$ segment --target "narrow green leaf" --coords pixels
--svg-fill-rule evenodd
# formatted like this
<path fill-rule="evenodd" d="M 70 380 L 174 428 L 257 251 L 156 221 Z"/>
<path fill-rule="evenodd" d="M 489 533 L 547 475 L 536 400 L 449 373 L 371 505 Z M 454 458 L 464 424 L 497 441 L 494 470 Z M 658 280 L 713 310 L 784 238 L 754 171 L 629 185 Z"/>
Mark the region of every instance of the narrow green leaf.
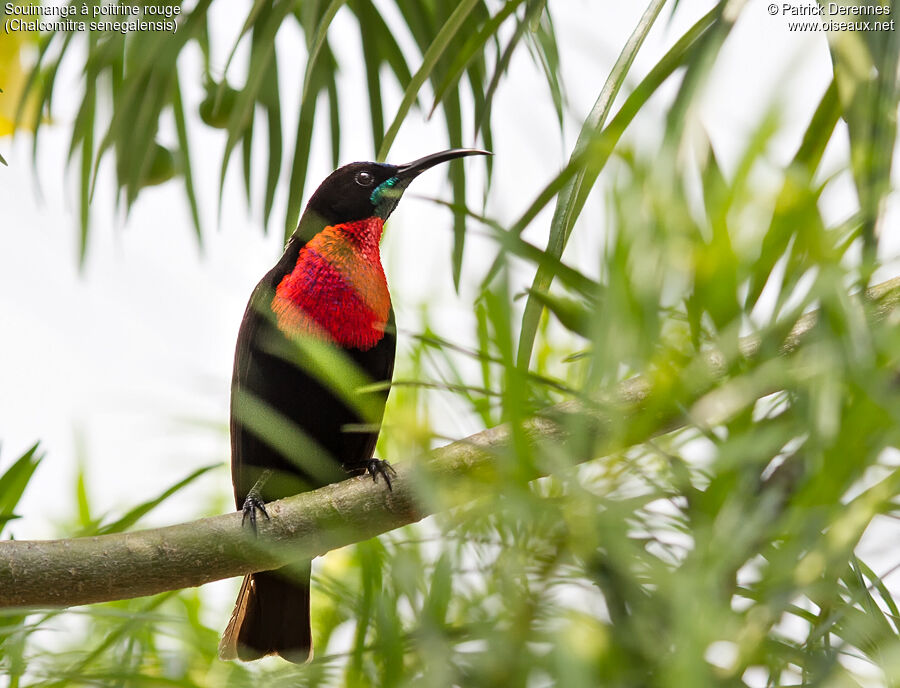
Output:
<path fill-rule="evenodd" d="M 741 311 L 738 296 L 739 262 L 733 248 L 729 231 L 727 217 L 732 203 L 732 191 L 719 165 L 708 137 L 705 141 L 706 155 L 702 171 L 703 198 L 708 226 L 712 234 L 708 241 L 700 237 L 695 244 L 697 256 L 695 260 L 701 267 L 694 271 L 694 296 L 702 305 L 702 310 L 710 315 L 726 348 L 738 346 L 737 329 L 727 327 L 740 317 Z M 764 122 L 758 135 L 765 141 L 769 130 Z M 748 146 L 748 159 L 756 149 L 755 136 Z M 730 340 L 725 344 L 725 336 Z"/>
<path fill-rule="evenodd" d="M 247 135 L 252 126 L 252 116 L 257 99 L 273 60 L 275 45 L 275 37 L 284 19 L 292 11 L 293 3 L 284 2 L 273 7 L 261 21 L 262 27 L 257 21 L 254 25 L 252 45 L 247 79 L 244 87 L 239 93 L 227 127 L 228 134 L 219 179 L 219 201 L 221 205 L 225 177 L 231 154 L 238 142 Z"/>
<path fill-rule="evenodd" d="M 517 24 L 515 29 L 506 47 L 502 52 L 497 60 L 492 77 L 485 92 L 482 109 L 475 108 L 475 130 L 476 134 L 483 129 L 489 127 L 490 115 L 494 96 L 502 77 L 507 71 L 515 50 L 528 28 L 531 19 L 539 14 L 542 9 L 539 3 L 529 2 L 526 6 L 525 16 Z"/>
<path fill-rule="evenodd" d="M 125 172 L 118 176 L 126 178 L 126 191 L 132 203 L 140 187 L 142 178 L 148 170 L 152 159 L 151 151 L 154 144 L 159 114 L 170 91 L 176 59 L 182 48 L 205 25 L 206 15 L 211 0 L 199 0 L 197 4 L 180 24 L 179 29 L 174 35 L 151 33 L 140 36 L 159 47 L 159 51 L 132 50 L 136 63 L 128 65 L 133 68 L 126 80 L 121 59 L 109 59 L 114 77 L 112 81 L 114 106 L 111 121 L 95 155 L 91 186 L 92 195 L 100 163 L 108 149 L 115 147 L 117 155 L 117 168 Z M 147 97 L 150 88 L 156 89 L 157 98 Z"/>
<path fill-rule="evenodd" d="M 900 610 L 882 578 L 876 575 L 874 571 L 864 562 L 854 555 L 853 562 L 860 571 L 870 582 L 870 586 L 876 590 L 891 614 L 885 617 L 892 623 L 894 629 L 893 633 L 900 633 Z"/>
<path fill-rule="evenodd" d="M 817 169 L 828 143 L 831 139 L 841 112 L 836 83 L 832 80 L 819 103 L 805 132 L 792 164 L 805 166 L 809 171 Z"/>
<path fill-rule="evenodd" d="M 264 8 L 268 9 L 272 0 L 255 0 L 230 51 L 223 70 L 226 75 L 243 37 L 255 26 Z M 227 80 L 223 78 L 222 83 L 225 84 Z M 285 2 L 284 5 L 289 5 L 289 2 Z"/>
<path fill-rule="evenodd" d="M 75 488 L 78 524 L 82 530 L 92 527 L 93 521 L 91 514 L 90 503 L 86 481 L 86 473 L 84 464 L 80 463 L 78 469 Z"/>
<path fill-rule="evenodd" d="M 191 157 L 181 90 L 178 77 L 176 73 L 173 83 L 173 108 L 179 147 L 181 151 L 183 162 L 184 185 L 191 212 L 192 221 L 198 243 L 202 245 L 203 234 L 200 223 L 198 205 L 193 180 Z"/>
<path fill-rule="evenodd" d="M 366 31 L 371 33 L 377 40 L 377 46 L 378 52 L 389 66 L 397 79 L 401 88 L 405 89 L 412 79 L 412 74 L 401 49 L 388 26 L 379 13 L 375 12 L 370 16 L 366 15 L 368 22 L 365 27 Z"/>
<path fill-rule="evenodd" d="M 479 222 L 489 229 L 498 243 L 503 248 L 503 254 L 507 253 L 524 259 L 535 265 L 540 265 L 551 271 L 566 287 L 577 291 L 590 298 L 596 295 L 601 289 L 601 285 L 588 277 L 581 272 L 565 264 L 561 259 L 530 243 L 521 238 L 521 233 L 507 230 L 495 220 L 474 212 L 469 209 L 435 198 L 429 198 L 433 202 L 455 210 L 460 209 L 469 217 Z"/>
<path fill-rule="evenodd" d="M 301 104 L 298 116 L 297 131 L 293 156 L 291 174 L 288 189 L 288 201 L 284 229 L 285 242 L 296 228 L 299 220 L 308 167 L 309 152 L 311 147 L 312 133 L 314 122 L 317 97 L 324 88 L 328 78 L 327 72 L 328 68 L 321 59 L 316 69 L 310 77 L 314 82 L 305 99 Z"/>
<path fill-rule="evenodd" d="M 44 456 L 38 453 L 39 443 L 35 443 L 7 469 L 0 477 L 0 516 L 12 517 L 16 506 L 20 500 L 31 478 Z"/>
<path fill-rule="evenodd" d="M 82 141 L 81 151 L 79 209 L 80 232 L 78 261 L 80 266 L 84 265 L 86 255 L 88 238 L 90 217 L 89 210 L 90 202 L 91 172 L 94 167 L 94 124 L 96 113 L 96 91 L 92 87 L 87 89 L 86 96 L 82 104 L 82 110 L 84 110 L 84 129 L 80 134 Z"/>
<path fill-rule="evenodd" d="M 613 68 L 576 142 L 570 161 L 578 160 L 595 141 L 607 139 L 597 154 L 585 159 L 586 164 L 579 167 L 559 195 L 551 224 L 548 252 L 556 257 L 562 254 L 576 220 L 587 199 L 588 194 L 626 125 L 657 86 L 683 62 L 689 50 L 713 24 L 715 9 L 699 20 L 656 65 L 623 106 L 619 114 L 605 130 L 601 130 L 614 100 L 635 57 L 661 10 L 665 0 L 652 0 L 644 13 Z M 542 308 L 533 296 L 529 295 L 523 316 L 516 364 L 523 369 L 529 366 Z M 547 292 L 553 277 L 539 267 L 531 288 L 539 292 Z"/>
<path fill-rule="evenodd" d="M 87 113 L 93 113 L 93 109 L 90 104 L 95 97 L 96 89 L 96 84 L 99 74 L 89 63 L 85 69 L 85 94 L 72 126 L 72 134 L 67 153 L 67 165 L 71 161 L 83 140 L 88 127 L 94 128 L 94 118 L 93 114 L 89 117 Z"/>
<path fill-rule="evenodd" d="M 252 201 L 251 177 L 252 175 L 252 153 L 253 129 L 255 121 L 255 111 L 252 111 L 249 122 L 240 140 L 241 144 L 242 177 L 243 179 L 245 196 L 247 204 L 250 205 Z"/>
<path fill-rule="evenodd" d="M 545 76 L 560 127 L 563 123 L 563 113 L 565 105 L 565 98 L 559 62 L 559 53 L 551 17 L 548 11 L 534 13 L 532 22 L 535 26 L 526 38 L 532 46 L 532 53 L 535 57 Z M 538 6 L 546 4 L 542 2 Z"/>
<path fill-rule="evenodd" d="M 565 328 L 576 334 L 587 338 L 591 337 L 591 322 L 594 311 L 581 302 L 576 300 L 548 293 L 529 291 L 539 302 L 553 314 Z"/>
<path fill-rule="evenodd" d="M 25 110 L 27 99 L 35 88 L 39 86 L 43 89 L 48 88 L 48 83 L 38 84 L 41 78 L 43 62 L 55 37 L 62 34 L 55 32 L 50 32 L 41 36 L 34 65 L 28 75 L 22 90 L 22 96 L 17 106 L 14 121 L 14 127 L 18 128 Z M 64 44 L 59 55 L 65 54 L 65 42 L 70 39 L 72 34 L 63 34 Z M 39 117 L 35 127 L 35 132 L 40 123 Z M 51 79 L 50 89 L 53 85 Z"/>
<path fill-rule="evenodd" d="M 277 60 L 274 60 L 262 88 L 262 99 L 265 104 L 267 117 L 268 143 L 268 164 L 263 218 L 265 227 L 268 227 L 270 217 L 281 169 L 283 142 L 280 99 L 278 80 Z"/>
<path fill-rule="evenodd" d="M 382 31 L 389 33 L 388 27 L 379 25 L 374 19 L 378 14 L 370 0 L 354 0 L 350 6 L 356 15 L 358 20 L 362 49 L 366 72 L 366 77 L 373 142 L 373 150 L 378 151 L 384 134 L 384 119 L 383 106 L 381 94 L 382 88 L 380 76 L 380 68 L 383 61 L 380 46 L 384 35 Z"/>
<path fill-rule="evenodd" d="M 495 37 L 500 26 L 525 0 L 511 0 L 474 34 L 470 36 L 462 48 L 458 51 L 442 82 L 435 89 L 435 93 L 429 117 L 431 116 L 450 88 L 457 83 L 469 63 L 478 56 L 483 55 L 484 46 L 490 39 Z"/>
<path fill-rule="evenodd" d="M 448 175 L 451 182 L 454 202 L 453 209 L 453 226 L 454 242 L 452 256 L 452 272 L 454 288 L 459 291 L 461 273 L 465 242 L 465 216 L 466 200 L 465 169 L 461 160 L 454 160 L 448 166 Z M 461 108 L 458 93 L 454 91 L 446 96 L 444 103 L 444 110 L 451 149 L 462 147 L 462 119 Z"/>
<path fill-rule="evenodd" d="M 41 74 L 38 65 L 34 67 L 29 78 L 29 83 L 39 86 L 40 90 L 35 107 L 35 118 L 33 125 L 32 158 L 36 161 L 42 122 L 42 113 L 50 110 L 50 104 L 57 73 L 73 34 L 66 34 L 60 54 L 46 73 Z M 30 87 L 26 85 L 16 118 L 17 127 L 24 110 L 25 99 L 30 92 Z M 33 82 L 31 76 L 35 77 Z"/>
<path fill-rule="evenodd" d="M 99 535 L 125 531 L 130 528 L 141 518 L 163 502 L 177 493 L 203 475 L 211 470 L 220 468 L 222 464 L 216 463 L 197 469 L 165 490 L 156 497 L 145 502 L 129 510 L 125 515 L 113 522 L 97 528 L 95 534 Z"/>
<path fill-rule="evenodd" d="M 486 389 L 492 389 L 496 387 L 493 377 L 489 353 L 491 349 L 487 314 L 487 310 L 483 300 L 479 299 L 475 305 L 476 331 L 478 346 L 477 358 L 480 367 L 482 383 Z M 489 426 L 498 422 L 499 418 L 493 418 L 489 407 L 482 407 L 481 413 L 486 425 Z"/>
<path fill-rule="evenodd" d="M 314 482 L 328 483 L 338 481 L 346 475 L 340 465 L 330 459 L 325 459 L 329 455 L 316 440 L 292 419 L 259 397 L 245 390 L 238 390 L 234 397 L 235 412 L 245 427 L 264 440 L 267 444 L 281 453 Z"/>
<path fill-rule="evenodd" d="M 429 77 L 434 69 L 438 61 L 451 42 L 457 35 L 466 17 L 480 0 L 461 0 L 425 53 L 422 64 L 411 80 L 395 116 L 385 135 L 384 139 L 377 155 L 377 160 L 384 160 L 394 141 L 401 125 L 417 97 L 418 91 Z"/>
<path fill-rule="evenodd" d="M 891 191 L 891 174 L 897 131 L 897 107 L 900 90 L 898 82 L 898 57 L 900 53 L 900 37 L 891 23 L 891 30 L 859 31 L 831 31 L 828 35 L 836 86 L 849 136 L 851 169 L 858 196 L 862 221 L 863 258 L 862 281 L 864 286 L 876 267 L 878 242 L 876 228 L 884 212 L 883 198 Z"/>
<path fill-rule="evenodd" d="M 731 0 L 719 3 L 709 12 L 715 15 L 712 27 L 699 39 L 700 45 L 686 64 L 687 68 L 679 86 L 675 99 L 667 114 L 665 140 L 671 143 L 678 141 L 682 134 L 688 111 L 696 101 L 696 97 L 708 74 L 722 45 L 729 34 L 742 6 L 746 0 Z"/>
<path fill-rule="evenodd" d="M 801 204 L 801 189 L 808 186 L 820 164 L 825 149 L 833 134 L 841 113 L 836 84 L 832 81 L 820 101 L 788 170 L 776 200 L 772 218 L 761 243 L 759 257 L 752 266 L 747 294 L 744 300 L 744 309 L 750 311 L 756 304 L 776 264 L 786 250 L 797 223 L 803 219 L 793 211 Z"/>
<path fill-rule="evenodd" d="M 341 132 L 340 113 L 340 103 L 334 70 L 330 70 L 326 87 L 328 97 L 329 109 L 329 117 L 331 140 L 332 165 L 335 169 L 340 166 L 340 136 Z"/>
<path fill-rule="evenodd" d="M 177 595 L 178 591 L 171 591 L 143 599 L 137 603 L 137 609 L 131 610 L 124 622 L 113 626 L 111 630 L 104 634 L 102 640 L 85 653 L 67 672 L 61 674 L 69 679 L 66 683 L 77 683 L 86 675 L 90 666 L 119 642 L 136 632 L 136 630 L 147 624 L 148 612 L 157 608 Z M 123 685 L 135 682 L 133 678 L 114 678 L 118 672 L 128 677 L 130 672 L 124 670 L 120 672 L 114 671 L 108 675 L 109 683 L 116 685 Z"/>
<path fill-rule="evenodd" d="M 348 0 L 331 0 L 318 23 L 313 40 L 308 49 L 306 68 L 304 76 L 303 87 L 301 98 L 301 102 L 306 100 L 311 84 L 312 75 L 315 69 L 319 54 L 324 44 L 327 36 L 327 32 L 333 19 L 337 12 Z"/>
<path fill-rule="evenodd" d="M 429 619 L 440 626 L 445 624 L 452 593 L 452 586 L 453 570 L 448 556 L 445 552 L 435 564 L 432 575 L 431 584 L 425 606 Z"/>
<path fill-rule="evenodd" d="M 426 52 L 437 31 L 436 25 L 438 21 L 435 15 L 436 2 L 423 3 L 419 0 L 395 0 L 400 10 L 406 27 L 410 31 L 421 52 Z"/>

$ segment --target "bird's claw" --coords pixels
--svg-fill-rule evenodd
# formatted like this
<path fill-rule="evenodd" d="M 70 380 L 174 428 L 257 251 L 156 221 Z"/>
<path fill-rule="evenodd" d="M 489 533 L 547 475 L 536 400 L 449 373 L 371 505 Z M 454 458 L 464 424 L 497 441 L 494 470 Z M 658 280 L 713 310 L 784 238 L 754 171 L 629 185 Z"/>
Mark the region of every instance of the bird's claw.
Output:
<path fill-rule="evenodd" d="M 270 520 L 263 501 L 258 495 L 250 493 L 246 498 L 243 504 L 242 511 L 242 528 L 248 519 L 254 535 L 257 534 L 257 510 L 262 513 L 266 520 Z"/>
<path fill-rule="evenodd" d="M 382 476 L 389 490 L 392 491 L 391 476 L 397 476 L 396 471 L 387 461 L 373 458 L 366 461 L 365 470 L 372 478 L 373 482 L 377 482 L 378 475 Z"/>

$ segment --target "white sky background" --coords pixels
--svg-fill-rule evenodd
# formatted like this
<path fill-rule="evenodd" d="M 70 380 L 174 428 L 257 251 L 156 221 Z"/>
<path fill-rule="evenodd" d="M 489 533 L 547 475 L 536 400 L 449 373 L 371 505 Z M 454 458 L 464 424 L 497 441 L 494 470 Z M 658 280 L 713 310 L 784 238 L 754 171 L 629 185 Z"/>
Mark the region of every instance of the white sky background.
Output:
<path fill-rule="evenodd" d="M 112 212 L 111 167 L 107 160 L 95 198 L 87 265 L 80 276 L 77 267 L 77 194 L 75 173 L 66 172 L 65 157 L 72 115 L 78 106 L 79 76 L 70 60 L 55 95 L 55 125 L 43 129 L 38 174 L 43 195 L 39 197 L 31 164 L 29 135 L 0 139 L 0 150 L 10 165 L 0 169 L 0 442 L 0 471 L 37 439 L 47 454 L 21 504 L 12 530 L 19 539 L 53 536 L 56 523 L 74 513 L 74 478 L 80 450 L 87 461 L 93 508 L 120 513 L 152 497 L 196 468 L 218 461 L 224 467 L 206 476 L 195 489 L 146 518 L 145 524 L 175 523 L 209 507 L 231 509 L 227 434 L 228 396 L 235 337 L 250 290 L 280 255 L 286 189 L 278 190 L 270 235 L 259 227 L 260 183 L 255 183 L 255 209 L 247 210 L 238 167 L 240 151 L 233 158 L 218 227 L 216 194 L 224 133 L 189 122 L 195 178 L 205 231 L 203 251 L 198 250 L 180 180 L 144 191 L 125 223 Z M 519 217 L 528 202 L 560 169 L 614 61 L 643 10 L 643 4 L 568 0 L 552 3 L 569 101 L 565 138 L 561 141 L 541 73 L 522 49 L 498 91 L 493 113 L 495 142 L 494 181 L 488 213 L 508 223 Z M 831 74 L 824 33 L 789 33 L 786 17 L 769 15 L 762 0 L 751 0 L 723 49 L 703 99 L 700 118 L 728 172 L 776 93 L 785 117 L 773 156 L 779 163 L 790 159 Z M 453 339 L 469 338 L 471 292 L 455 295 L 450 274 L 451 224 L 448 212 L 414 196 L 450 196 L 444 173 L 438 168 L 417 180 L 389 223 L 382 252 L 401 329 L 415 330 L 419 304 L 430 302 L 438 331 Z M 341 65 L 342 163 L 373 156 L 356 22 L 343 8 L 329 31 Z M 627 84 L 633 85 L 713 2 L 682 0 L 672 22 L 665 11 L 635 61 Z M 304 52 L 299 31 L 286 25 L 278 35 L 286 139 L 293 136 Z M 430 123 L 416 110 L 401 130 L 389 160 L 403 162 L 447 147 L 440 113 Z M 218 3 L 211 32 L 220 70 L 249 3 Z M 318 127 L 305 196 L 332 170 L 327 126 Z M 829 222 L 845 218 L 855 207 L 855 195 L 847 178 L 838 181 L 823 203 Z M 663 99 L 656 97 L 625 134 L 632 141 L 658 137 Z M 479 278 L 495 250 L 489 241 L 469 238 L 463 280 Z M 195 112 L 203 95 L 199 78 L 182 80 L 187 110 Z M 894 235 L 885 243 L 884 256 L 894 261 L 878 278 L 899 273 L 900 240 Z M 847 150 L 844 134 L 826 153 L 825 170 L 840 168 Z M 469 419 L 453 419 L 444 432 L 459 437 L 480 429 Z M 402 94 L 388 78 L 385 118 L 389 123 Z M 542 243 L 553 206 L 532 225 L 527 238 Z M 584 213 L 601 227 L 603 193 L 595 193 Z M 480 198 L 480 160 L 467 158 L 474 199 Z M 180 64 L 200 77 L 200 55 L 192 50 Z M 575 261 L 585 246 L 577 231 L 566 260 Z M 159 138 L 174 145 L 172 122 L 165 122 Z M 416 55 L 408 36 L 397 35 L 408 55 Z M 230 82 L 241 84 L 241 52 Z M 678 80 L 666 84 L 659 95 L 668 100 Z M 262 155 L 263 126 L 254 140 Z M 256 159 L 262 182 L 264 156 Z M 67 101 L 65 90 L 71 85 L 75 97 Z"/>

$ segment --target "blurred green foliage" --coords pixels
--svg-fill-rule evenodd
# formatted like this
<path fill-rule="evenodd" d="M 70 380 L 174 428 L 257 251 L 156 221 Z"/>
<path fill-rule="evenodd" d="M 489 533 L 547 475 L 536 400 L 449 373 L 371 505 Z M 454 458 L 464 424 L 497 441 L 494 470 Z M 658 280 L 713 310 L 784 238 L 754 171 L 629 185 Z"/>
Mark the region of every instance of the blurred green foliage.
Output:
<path fill-rule="evenodd" d="M 422 55 L 422 63 L 414 73 L 379 5 L 371 0 L 281 0 L 252 2 L 221 76 L 211 62 L 211 40 L 207 20 L 212 0 L 201 0 L 183 12 L 174 36 L 161 32 L 49 32 L 40 37 L 37 62 L 26 84 L 17 117 L 18 125 L 34 130 L 34 151 L 37 156 L 43 113 L 49 113 L 60 67 L 68 59 L 82 64 L 81 102 L 72 127 L 68 159 L 80 159 L 81 258 L 87 250 L 90 221 L 89 206 L 102 158 L 111 154 L 116 160 L 116 184 L 126 208 L 130 208 L 143 188 L 179 174 L 190 204 L 198 241 L 202 237 L 188 134 L 177 59 L 184 51 L 197 48 L 203 55 L 207 96 L 200 108 L 201 119 L 209 126 L 226 130 L 219 185 L 220 198 L 230 157 L 240 146 L 245 190 L 250 202 L 252 139 L 259 130 L 258 116 L 264 114 L 268 157 L 264 182 L 263 224 L 268 227 L 278 184 L 288 188 L 288 209 L 282 226 L 286 238 L 295 229 L 302 209 L 313 129 L 324 126 L 316 112 L 320 95 L 326 98 L 334 167 L 339 165 L 341 138 L 337 78 L 340 67 L 330 43 L 329 28 L 337 12 L 346 5 L 359 24 L 374 152 L 384 160 L 402 122 L 421 98 L 418 91 L 429 81 L 436 95 L 431 109 L 442 108 L 450 147 L 463 147 L 462 96 L 473 99 L 475 125 L 488 149 L 492 144 L 490 109 L 493 94 L 514 52 L 524 44 L 545 71 L 556 111 L 562 117 L 563 95 L 558 73 L 558 54 L 552 25 L 543 0 L 512 0 L 492 15 L 486 0 L 396 0 L 392 3 Z M 282 107 L 275 36 L 287 23 L 299 26 L 308 48 L 292 150 L 283 137 Z M 404 91 L 403 101 L 386 129 L 382 79 L 388 73 Z M 174 117 L 180 154 L 176 165 L 172 152 L 156 141 L 161 117 Z M 465 235 L 464 213 L 457 211 L 454 217 L 454 275 L 458 286 Z M 228 78 L 236 52 L 249 44 L 247 73 L 240 87 L 229 86 Z M 465 179 L 461 165 L 448 168 L 456 204 L 465 206 Z M 511 38 L 501 39 L 507 23 L 516 25 Z M 84 2 L 91 13 L 101 0 Z M 97 106 L 111 99 L 111 108 Z"/>
<path fill-rule="evenodd" d="M 475 348 L 440 339 L 427 325 L 399 362 L 378 455 L 416 461 L 437 442 L 431 423 L 435 398 L 489 426 L 508 421 L 515 432 L 493 475 L 459 485 L 452 507 L 427 521 L 325 556 L 314 569 L 313 620 L 317 659 L 300 668 L 272 659 L 249 665 L 216 661 L 217 637 L 231 608 L 212 608 L 202 591 L 192 590 L 68 611 L 5 612 L 0 619 L 0 666 L 10 688 L 21 686 L 662 686 L 848 686 L 900 684 L 900 614 L 885 579 L 897 566 L 875 570 L 859 558 L 861 538 L 890 532 L 900 480 L 900 330 L 896 308 L 886 313 L 863 295 L 876 269 L 895 139 L 897 103 L 897 36 L 832 42 L 835 78 L 819 102 L 793 159 L 781 165 L 767 155 L 780 124 L 775 113 L 759 122 L 734 169 L 725 171 L 701 128 L 686 126 L 713 63 L 740 13 L 725 1 L 697 21 L 612 111 L 630 64 L 663 5 L 654 1 L 623 52 L 565 165 L 510 227 L 466 207 L 462 166 L 452 168 L 458 277 L 465 223 L 483 225 L 497 241 L 497 257 L 475 298 Z M 527 45 L 548 77 L 548 97 L 560 113 L 564 96 L 548 3 L 530 0 L 505 2 L 394 1 L 422 57 L 405 56 L 379 14 L 380 4 L 353 0 L 346 5 L 361 24 L 374 146 L 384 154 L 429 79 L 454 146 L 461 143 L 461 98 L 472 98 L 484 145 L 490 146 L 490 101 L 517 45 Z M 327 27 L 343 2 L 253 2 L 242 33 L 251 43 L 247 82 L 238 88 L 210 78 L 201 117 L 226 132 L 225 160 L 240 143 L 249 196 L 249 146 L 258 112 L 268 117 L 269 154 L 263 221 L 268 222 L 275 185 L 290 184 L 287 232 L 297 223 L 319 93 L 337 109 L 336 61 Z M 208 46 L 203 0 L 189 11 L 175 36 L 91 36 L 84 70 L 85 100 L 72 131 L 72 152 L 81 154 L 84 231 L 90 187 L 101 156 L 113 154 L 126 203 L 133 202 L 152 167 L 156 125 L 163 110 L 175 112 L 184 160 L 179 172 L 194 203 L 177 56 L 186 43 Z M 617 384 L 640 374 L 648 398 L 634 416 L 612 418 L 602 443 L 586 430 L 567 445 L 535 444 L 521 430 L 524 421 L 549 404 L 577 399 L 588 412 L 611 413 L 605 400 Z M 310 48 L 295 148 L 284 150 L 273 36 L 288 21 L 299 22 Z M 833 180 L 819 165 L 842 117 L 849 124 L 850 171 L 861 205 L 838 225 L 825 222 L 818 204 Z M 599 230 L 579 220 L 588 193 L 608 170 L 604 237 L 592 271 L 569 265 L 564 250 L 573 237 Z M 660 144 L 650 151 L 634 149 L 623 134 L 662 83 L 679 80 Z M 124 530 L 203 471 L 198 471 L 126 515 L 97 520 L 81 477 L 76 490 L 78 533 Z M 0 519 L 8 520 L 38 460 L 35 447 L 0 477 Z M 33 83 L 48 102 L 57 69 L 75 35 L 47 35 Z M 389 72 L 407 92 L 392 124 L 385 128 L 381 79 Z M 551 201 L 557 204 L 545 247 L 526 242 L 521 234 Z M 510 285 L 511 261 L 536 275 L 523 307 Z M 113 87 L 109 120 L 97 119 L 98 83 Z M 813 329 L 798 343 L 790 332 L 811 309 L 819 313 Z M 774 190 L 757 183 L 761 168 L 781 180 Z M 439 501 L 442 486 L 423 486 L 423 494 Z M 331 117 L 335 160 L 341 135 Z M 847 70 L 851 58 L 871 69 Z M 553 477 L 532 481 L 536 469 Z"/>

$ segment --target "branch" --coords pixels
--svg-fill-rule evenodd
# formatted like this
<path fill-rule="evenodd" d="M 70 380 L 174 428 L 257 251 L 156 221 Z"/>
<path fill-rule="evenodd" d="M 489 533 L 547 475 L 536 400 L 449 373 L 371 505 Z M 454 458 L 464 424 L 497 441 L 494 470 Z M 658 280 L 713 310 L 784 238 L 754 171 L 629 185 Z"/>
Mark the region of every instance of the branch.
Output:
<path fill-rule="evenodd" d="M 67 606 L 149 595 L 281 566 L 297 559 L 314 557 L 341 546 L 361 541 L 424 518 L 429 513 L 416 501 L 416 477 L 413 462 L 398 463 L 392 491 L 366 477 L 358 477 L 268 504 L 269 522 L 260 518 L 258 539 L 241 525 L 242 514 L 237 512 L 151 530 L 61 540 L 0 542 L 0 607 L 48 605 Z M 501 425 L 435 450 L 427 468 L 438 480 L 473 473 L 492 462 L 491 453 L 507 444 L 509 429 Z M 566 439 L 559 424 L 542 417 L 528 421 L 525 430 L 531 439 Z"/>
<path fill-rule="evenodd" d="M 398 464 L 392 492 L 363 478 L 354 478 L 266 505 L 272 520 L 261 522 L 257 539 L 241 526 L 241 514 L 237 512 L 164 528 L 65 540 L 0 542 L 0 607 L 39 606 L 69 606 L 150 595 L 278 567 L 298 559 L 318 556 L 339 547 L 365 540 L 415 522 L 432 512 L 417 499 L 422 469 L 439 485 L 495 469 L 497 452 L 510 445 L 511 429 L 505 425 L 491 428 L 434 450 L 430 461 L 418 468 L 410 461 Z M 644 410 L 651 386 L 640 376 L 620 385 L 607 411 L 589 411 L 573 400 L 550 408 L 522 425 L 526 439 L 536 444 L 563 444 L 588 425 L 595 446 L 606 446 L 612 451 L 616 432 L 628 418 Z M 885 319 L 900 306 L 900 277 L 870 289 L 875 319 Z M 646 424 L 648 437 L 628 439 L 634 443 L 685 426 L 684 418 L 661 411 L 653 424 Z M 800 318 L 785 346 L 790 351 L 815 324 L 814 315 Z M 711 354 L 706 361 L 712 377 L 721 373 L 723 363 Z M 759 348 L 752 341 L 743 342 L 745 354 Z M 693 408 L 705 407 L 702 397 Z M 582 457 L 585 461 L 596 457 L 594 453 Z M 575 416 L 581 423 L 569 422 Z"/>

